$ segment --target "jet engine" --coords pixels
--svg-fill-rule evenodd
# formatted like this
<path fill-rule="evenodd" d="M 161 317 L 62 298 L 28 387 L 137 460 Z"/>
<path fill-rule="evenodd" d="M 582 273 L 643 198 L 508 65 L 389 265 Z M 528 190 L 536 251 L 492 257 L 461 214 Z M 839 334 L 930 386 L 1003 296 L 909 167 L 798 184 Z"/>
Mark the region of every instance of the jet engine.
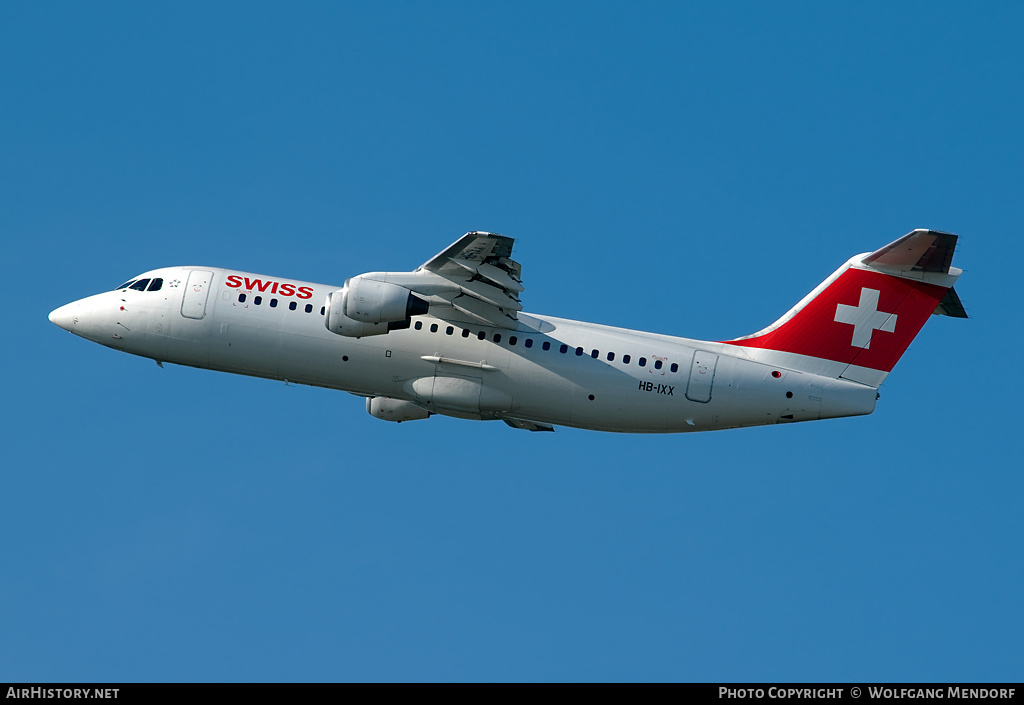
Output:
<path fill-rule="evenodd" d="M 398 422 L 423 419 L 428 418 L 431 414 L 426 410 L 412 402 L 385 397 L 371 397 L 366 399 L 366 409 L 369 414 L 377 418 L 389 421 Z"/>
<path fill-rule="evenodd" d="M 409 289 L 398 285 L 360 276 L 347 280 L 344 288 L 327 295 L 325 323 L 328 330 L 340 335 L 357 338 L 385 334 L 393 330 L 409 328 L 411 316 L 427 314 L 429 307 L 428 303 L 414 295 Z"/>
<path fill-rule="evenodd" d="M 417 297 L 408 289 L 398 285 L 359 276 L 348 280 L 343 291 L 343 311 L 346 316 L 357 321 L 375 324 L 383 322 L 398 322 L 414 316 L 426 314 L 429 308 L 427 302 Z"/>

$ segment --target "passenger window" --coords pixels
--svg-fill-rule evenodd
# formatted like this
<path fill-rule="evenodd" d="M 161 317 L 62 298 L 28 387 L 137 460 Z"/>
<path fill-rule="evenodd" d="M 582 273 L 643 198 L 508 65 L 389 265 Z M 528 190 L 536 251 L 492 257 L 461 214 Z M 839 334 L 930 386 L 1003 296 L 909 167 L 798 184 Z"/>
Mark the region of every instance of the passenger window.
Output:
<path fill-rule="evenodd" d="M 430 328 L 430 332 L 435 334 L 438 330 L 438 324 L 434 323 L 436 324 L 431 324 Z"/>
<path fill-rule="evenodd" d="M 662 368 L 663 364 L 662 360 L 656 360 L 655 363 L 655 369 L 659 369 L 660 370 Z"/>
<path fill-rule="evenodd" d="M 495 333 L 493 336 L 493 342 L 498 343 L 500 343 L 502 337 L 500 333 Z"/>
<path fill-rule="evenodd" d="M 595 359 L 599 358 L 599 351 L 595 349 L 591 351 L 591 357 Z"/>
<path fill-rule="evenodd" d="M 278 301 L 276 298 L 272 298 L 270 302 L 270 307 L 274 308 L 278 306 Z"/>
<path fill-rule="evenodd" d="M 289 303 L 289 310 L 293 310 L 292 311 L 296 310 L 297 306 L 297 302 L 293 301 Z M 244 295 L 240 295 L 243 296 L 244 298 Z"/>
<path fill-rule="evenodd" d="M 524 346 L 527 348 L 532 348 L 533 344 L 533 339 L 526 339 L 524 342 Z"/>
<path fill-rule="evenodd" d="M 128 288 L 133 289 L 131 290 L 145 291 L 151 279 L 142 279 L 137 281 Z"/>
<path fill-rule="evenodd" d="M 421 330 L 423 326 L 423 325 L 422 321 L 417 321 L 414 325 L 415 330 Z"/>
<path fill-rule="evenodd" d="M 576 356 L 582 356 L 584 349 L 581 347 L 577 347 L 575 351 Z"/>
<path fill-rule="evenodd" d="M 622 362 L 627 365 L 629 364 L 631 360 L 631 356 L 627 354 L 623 356 Z"/>
<path fill-rule="evenodd" d="M 162 278 L 154 278 L 151 283 L 147 289 L 148 292 L 158 291 L 162 288 L 163 280 Z"/>
<path fill-rule="evenodd" d="M 514 347 L 517 343 L 517 337 L 515 336 L 510 336 L 509 339 L 509 345 Z"/>
<path fill-rule="evenodd" d="M 446 328 L 446 335 L 453 335 L 454 331 L 454 329 L 451 325 Z"/>
<path fill-rule="evenodd" d="M 462 332 L 462 337 L 464 338 L 468 338 L 471 332 L 467 329 L 463 329 Z"/>
<path fill-rule="evenodd" d="M 482 340 L 481 341 L 485 339 L 486 335 L 484 331 L 480 331 L 477 335 L 478 340 Z"/>
<path fill-rule="evenodd" d="M 641 367 L 645 367 L 646 365 L 646 359 L 645 357 L 641 357 L 638 361 L 638 365 Z"/>
<path fill-rule="evenodd" d="M 254 299 L 254 304 L 258 306 L 259 305 L 261 305 L 262 301 L 262 297 L 260 296 L 255 296 Z"/>
<path fill-rule="evenodd" d="M 320 310 L 320 315 L 325 315 L 325 306 L 322 306 Z"/>
<path fill-rule="evenodd" d="M 304 310 L 308 315 L 308 313 L 312 313 L 313 309 L 313 308 L 312 304 L 306 304 Z"/>
<path fill-rule="evenodd" d="M 564 354 L 568 352 L 568 348 L 567 344 L 561 344 L 559 349 L 560 353 Z"/>
<path fill-rule="evenodd" d="M 544 341 L 542 344 L 542 350 L 546 351 L 550 350 L 550 345 L 551 345 L 549 341 Z"/>
<path fill-rule="evenodd" d="M 242 303 L 246 301 L 246 294 L 241 292 L 238 296 L 238 302 Z"/>
<path fill-rule="evenodd" d="M 606 357 L 608 361 L 614 361 L 615 357 L 615 353 L 613 352 L 609 352 Z"/>
<path fill-rule="evenodd" d="M 676 363 L 671 363 L 673 364 L 670 366 L 670 370 L 673 374 L 674 373 L 678 372 L 678 364 Z"/>

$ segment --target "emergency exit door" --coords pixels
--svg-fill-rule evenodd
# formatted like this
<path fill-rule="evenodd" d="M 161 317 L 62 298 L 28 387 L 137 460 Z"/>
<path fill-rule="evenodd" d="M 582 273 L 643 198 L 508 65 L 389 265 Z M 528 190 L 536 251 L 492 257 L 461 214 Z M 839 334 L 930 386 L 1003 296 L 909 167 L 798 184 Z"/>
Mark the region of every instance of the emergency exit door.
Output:
<path fill-rule="evenodd" d="M 717 365 L 718 355 L 708 352 L 699 350 L 694 352 L 691 366 L 689 379 L 685 396 L 691 401 L 705 403 L 710 402 L 715 371 Z"/>

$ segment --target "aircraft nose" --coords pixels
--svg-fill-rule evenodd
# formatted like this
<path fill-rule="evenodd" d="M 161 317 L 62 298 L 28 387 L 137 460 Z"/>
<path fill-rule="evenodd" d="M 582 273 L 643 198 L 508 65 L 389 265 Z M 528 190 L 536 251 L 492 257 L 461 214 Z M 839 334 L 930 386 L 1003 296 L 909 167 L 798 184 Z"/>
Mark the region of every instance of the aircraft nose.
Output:
<path fill-rule="evenodd" d="M 73 302 L 60 307 L 52 311 L 49 315 L 49 320 L 56 325 L 66 330 L 71 331 L 77 322 L 76 312 L 79 307 L 77 302 Z"/>

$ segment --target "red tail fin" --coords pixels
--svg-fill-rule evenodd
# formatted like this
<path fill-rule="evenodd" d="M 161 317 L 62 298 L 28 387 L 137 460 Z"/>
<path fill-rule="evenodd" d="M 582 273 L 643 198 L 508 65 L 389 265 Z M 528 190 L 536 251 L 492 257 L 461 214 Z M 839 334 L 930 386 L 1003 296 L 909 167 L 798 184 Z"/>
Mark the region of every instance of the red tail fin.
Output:
<path fill-rule="evenodd" d="M 918 230 L 873 253 L 853 258 L 776 323 L 754 335 L 728 342 L 746 348 L 789 353 L 834 363 L 827 367 L 849 377 L 843 368 L 852 366 L 877 371 L 880 375 L 857 375 L 870 383 L 876 379 L 878 383 L 891 370 L 932 313 L 967 317 L 952 286 L 961 272 L 950 264 L 957 236 L 935 231 Z"/>

